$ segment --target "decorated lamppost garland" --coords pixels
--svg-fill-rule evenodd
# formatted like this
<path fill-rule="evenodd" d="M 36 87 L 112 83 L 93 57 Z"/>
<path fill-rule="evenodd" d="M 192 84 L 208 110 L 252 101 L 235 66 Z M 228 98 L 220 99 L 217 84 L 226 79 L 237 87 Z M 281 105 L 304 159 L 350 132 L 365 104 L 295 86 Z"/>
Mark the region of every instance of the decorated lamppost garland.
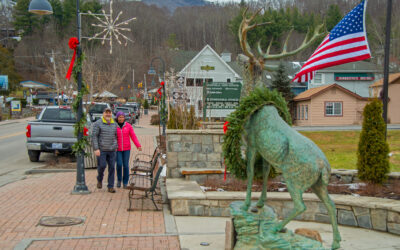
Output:
<path fill-rule="evenodd" d="M 78 137 L 78 133 L 82 132 L 84 136 L 82 138 L 78 139 L 76 143 L 72 147 L 73 151 L 76 155 L 83 151 L 85 156 L 89 155 L 85 150 L 88 145 L 89 145 L 88 130 L 86 127 L 86 114 L 84 111 L 80 120 L 75 123 L 74 128 L 74 133 L 76 137 Z M 69 48 L 75 50 L 66 76 L 66 79 L 70 80 L 72 74 L 76 84 L 78 84 L 78 73 L 82 71 L 82 63 L 84 60 L 84 54 L 83 52 L 76 58 L 76 53 L 79 42 L 76 37 L 72 37 L 69 41 Z M 82 80 L 82 84 L 81 91 L 78 92 L 72 106 L 75 113 L 77 114 L 80 101 L 83 99 L 83 96 L 88 94 L 89 92 L 83 79 Z M 75 64 L 75 59 L 77 60 Z"/>

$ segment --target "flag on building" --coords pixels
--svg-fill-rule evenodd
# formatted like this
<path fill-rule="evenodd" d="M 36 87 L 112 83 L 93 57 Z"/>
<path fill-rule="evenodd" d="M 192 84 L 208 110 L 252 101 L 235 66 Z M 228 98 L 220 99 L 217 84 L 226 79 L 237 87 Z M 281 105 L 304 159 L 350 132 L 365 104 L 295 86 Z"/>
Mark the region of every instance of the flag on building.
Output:
<path fill-rule="evenodd" d="M 371 57 L 371 55 L 367 40 L 365 25 L 366 1 L 363 1 L 346 15 L 331 31 L 324 39 L 322 42 L 296 75 L 293 80 L 295 82 L 306 82 L 312 80 L 316 71 L 321 69 L 338 65 L 367 59 Z"/>

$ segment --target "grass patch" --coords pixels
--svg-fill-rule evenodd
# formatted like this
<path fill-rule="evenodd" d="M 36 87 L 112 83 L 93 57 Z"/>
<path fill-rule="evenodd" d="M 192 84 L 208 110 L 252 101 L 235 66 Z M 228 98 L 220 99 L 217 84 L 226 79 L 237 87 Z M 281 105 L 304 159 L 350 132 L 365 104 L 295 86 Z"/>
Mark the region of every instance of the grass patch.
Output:
<path fill-rule="evenodd" d="M 357 169 L 357 148 L 360 135 L 360 131 L 301 131 L 300 133 L 304 135 L 316 143 L 325 154 L 333 169 Z M 390 159 L 391 172 L 400 172 L 400 131 L 394 130 L 388 130 L 388 136 L 389 148 L 393 155 Z"/>

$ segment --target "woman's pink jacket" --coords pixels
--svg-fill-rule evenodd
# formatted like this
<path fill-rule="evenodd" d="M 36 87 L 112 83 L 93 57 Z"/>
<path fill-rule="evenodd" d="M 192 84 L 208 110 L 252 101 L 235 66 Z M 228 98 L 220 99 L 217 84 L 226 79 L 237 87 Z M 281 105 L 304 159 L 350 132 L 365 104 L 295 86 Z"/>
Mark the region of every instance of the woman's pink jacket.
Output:
<path fill-rule="evenodd" d="M 124 151 L 129 150 L 131 149 L 131 145 L 130 140 L 131 138 L 137 148 L 141 147 L 141 145 L 138 140 L 135 133 L 133 128 L 131 125 L 131 124 L 125 122 L 121 129 L 118 125 L 117 128 L 117 135 L 118 147 L 118 151 Z"/>

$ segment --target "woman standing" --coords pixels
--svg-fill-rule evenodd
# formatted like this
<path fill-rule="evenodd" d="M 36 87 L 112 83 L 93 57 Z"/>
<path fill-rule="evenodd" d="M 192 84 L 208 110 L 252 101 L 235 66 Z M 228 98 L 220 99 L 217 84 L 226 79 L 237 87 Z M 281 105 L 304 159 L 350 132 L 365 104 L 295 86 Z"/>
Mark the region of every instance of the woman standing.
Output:
<path fill-rule="evenodd" d="M 129 123 L 125 122 L 125 114 L 122 112 L 118 112 L 116 116 L 118 125 L 117 128 L 117 140 L 118 144 L 117 157 L 117 180 L 118 178 L 117 187 L 120 188 L 121 186 L 121 182 L 123 183 L 123 187 L 126 188 L 129 180 L 129 160 L 131 147 L 130 138 L 132 140 L 139 151 L 143 151 L 142 150 L 141 146 L 132 127 Z"/>

